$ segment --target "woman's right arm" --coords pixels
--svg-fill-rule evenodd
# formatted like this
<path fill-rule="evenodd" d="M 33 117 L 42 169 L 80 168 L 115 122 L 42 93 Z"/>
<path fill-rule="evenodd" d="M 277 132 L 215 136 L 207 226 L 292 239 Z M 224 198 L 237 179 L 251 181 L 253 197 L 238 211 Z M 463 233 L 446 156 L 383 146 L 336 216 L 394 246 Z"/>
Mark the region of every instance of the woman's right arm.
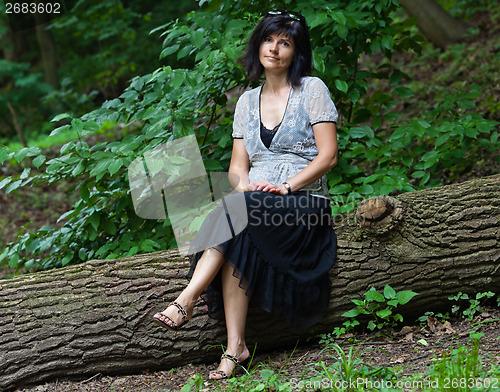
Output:
<path fill-rule="evenodd" d="M 246 190 L 249 184 L 249 156 L 245 147 L 243 139 L 233 139 L 233 148 L 231 160 L 229 170 L 229 179 L 232 186 L 238 191 L 242 192 Z"/>

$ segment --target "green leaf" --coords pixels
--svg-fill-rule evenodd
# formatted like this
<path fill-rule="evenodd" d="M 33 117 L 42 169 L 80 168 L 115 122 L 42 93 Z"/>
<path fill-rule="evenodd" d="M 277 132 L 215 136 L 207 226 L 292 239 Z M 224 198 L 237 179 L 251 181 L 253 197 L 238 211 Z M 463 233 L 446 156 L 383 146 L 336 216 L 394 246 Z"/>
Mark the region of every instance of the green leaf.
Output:
<path fill-rule="evenodd" d="M 83 141 L 81 141 L 76 144 L 76 152 L 83 158 L 89 158 L 90 156 L 90 151 L 89 147 L 87 143 Z"/>
<path fill-rule="evenodd" d="M 372 185 L 368 184 L 365 184 L 358 188 L 357 187 L 357 191 L 362 194 L 367 195 L 375 194 L 374 193 L 374 189 Z"/>
<path fill-rule="evenodd" d="M 100 215 L 98 212 L 94 212 L 91 216 L 90 218 L 90 222 L 93 228 L 97 231 L 98 231 L 99 224 L 100 220 Z"/>
<path fill-rule="evenodd" d="M 394 307 L 397 307 L 399 305 L 399 301 L 396 299 L 392 299 L 388 301 L 387 300 L 387 305 Z"/>
<path fill-rule="evenodd" d="M 62 113 L 60 114 L 55 116 L 51 121 L 52 122 L 57 122 L 63 119 L 68 118 L 72 118 L 72 115 L 68 113 Z"/>
<path fill-rule="evenodd" d="M 385 302 L 385 300 L 384 296 L 380 293 L 371 289 L 364 294 L 367 301 L 371 302 L 375 301 L 376 302 Z"/>
<path fill-rule="evenodd" d="M 414 297 L 419 294 L 410 290 L 405 290 L 407 291 L 402 291 L 397 293 L 396 296 L 400 305 L 403 305 L 407 303 Z"/>
<path fill-rule="evenodd" d="M 2 145 L 0 145 L 0 164 L 2 164 L 9 158 L 11 154 L 11 150 L 7 147 Z"/>
<path fill-rule="evenodd" d="M 29 175 L 31 171 L 31 168 L 25 168 L 19 178 L 19 179 L 23 180 L 27 178 L 28 178 Z"/>
<path fill-rule="evenodd" d="M 394 93 L 402 98 L 406 98 L 413 97 L 414 95 L 413 91 L 410 89 L 409 88 L 400 86 L 401 87 L 396 87 L 393 91 Z"/>
<path fill-rule="evenodd" d="M 384 309 L 377 311 L 376 314 L 379 317 L 383 319 L 387 319 L 390 315 L 391 317 L 392 311 L 389 309 Z"/>
<path fill-rule="evenodd" d="M 350 318 L 358 316 L 360 313 L 358 309 L 356 308 L 349 310 L 341 315 L 342 317 L 346 317 Z"/>
<path fill-rule="evenodd" d="M 111 235 L 115 235 L 117 231 L 115 224 L 110 220 L 108 219 L 107 218 L 104 222 L 104 229 L 106 232 L 107 233 Z"/>
<path fill-rule="evenodd" d="M 417 339 L 417 343 L 418 343 L 424 346 L 428 346 L 428 342 L 423 338 L 418 340 Z"/>
<path fill-rule="evenodd" d="M 88 202 L 90 195 L 90 191 L 86 183 L 83 183 L 80 188 L 79 191 L 79 193 L 81 197 L 84 201 Z"/>
<path fill-rule="evenodd" d="M 339 11 L 333 10 L 328 13 L 328 14 L 334 21 L 340 25 L 346 26 L 347 20 L 344 14 L 345 13 L 343 13 Z"/>
<path fill-rule="evenodd" d="M 337 33 L 340 38 L 344 40 L 346 39 L 349 33 L 349 29 L 345 26 L 340 24 L 338 25 L 336 25 L 336 27 Z"/>
<path fill-rule="evenodd" d="M 421 160 L 424 164 L 424 169 L 427 169 L 435 165 L 439 160 L 439 156 L 438 152 L 433 150 L 434 151 L 429 151 L 422 156 Z"/>
<path fill-rule="evenodd" d="M 344 194 L 350 191 L 351 191 L 351 185 L 349 184 L 340 184 L 330 189 L 330 193 L 335 195 L 336 194 Z"/>
<path fill-rule="evenodd" d="M 10 267 L 12 268 L 16 268 L 18 266 L 19 258 L 19 254 L 17 253 L 15 253 L 11 255 L 8 262 Z"/>
<path fill-rule="evenodd" d="M 85 166 L 85 162 L 82 158 L 74 168 L 71 173 L 73 177 L 75 177 L 77 176 L 84 170 Z"/>
<path fill-rule="evenodd" d="M 108 168 L 108 170 L 111 176 L 112 176 L 120 170 L 123 165 L 123 160 L 121 159 L 117 159 L 111 163 Z"/>
<path fill-rule="evenodd" d="M 347 82 L 337 79 L 335 81 L 335 85 L 338 90 L 343 92 L 347 94 L 348 86 Z"/>
<path fill-rule="evenodd" d="M 58 135 L 67 131 L 71 128 L 69 124 L 67 124 L 53 130 L 49 135 L 50 136 L 54 136 Z"/>
<path fill-rule="evenodd" d="M 87 252 L 85 248 L 80 248 L 79 252 L 78 253 L 79 258 L 83 261 L 86 261 L 87 259 Z"/>
<path fill-rule="evenodd" d="M 29 147 L 27 148 L 23 148 L 19 150 L 14 153 L 14 159 L 19 163 L 25 158 L 28 156 L 35 156 L 40 154 L 41 152 L 40 148 L 36 147 Z"/>
<path fill-rule="evenodd" d="M 37 169 L 45 162 L 46 158 L 44 155 L 40 155 L 38 156 L 32 160 L 32 163 Z"/>
<path fill-rule="evenodd" d="M 357 138 L 370 137 L 370 138 L 374 137 L 374 133 L 372 129 L 366 125 L 364 125 L 360 127 L 353 127 L 349 129 L 349 134 L 350 138 Z"/>
<path fill-rule="evenodd" d="M 65 266 L 70 263 L 73 258 L 73 252 L 68 252 L 61 261 L 62 266 Z"/>
<path fill-rule="evenodd" d="M 170 46 L 169 46 L 164 49 L 163 50 L 160 55 L 160 59 L 162 59 L 172 54 L 177 52 L 181 46 L 178 44 Z"/>
<path fill-rule="evenodd" d="M 382 46 L 388 50 L 392 50 L 393 48 L 394 39 L 392 35 L 386 35 L 382 37 L 382 43 L 381 41 Z"/>
<path fill-rule="evenodd" d="M 140 245 L 140 249 L 146 252 L 150 252 L 153 251 L 159 247 L 158 243 L 151 239 L 147 239 L 143 241 L 142 241 Z"/>
<path fill-rule="evenodd" d="M 3 251 L 0 255 L 0 263 L 6 258 L 10 250 L 10 248 L 9 247 L 5 247 Z"/>
<path fill-rule="evenodd" d="M 314 69 L 318 70 L 318 72 L 323 73 L 325 72 L 325 63 L 324 56 L 318 52 L 317 51 L 313 51 L 313 65 Z"/>
<path fill-rule="evenodd" d="M 5 193 L 8 194 L 13 191 L 17 189 L 22 184 L 22 180 L 18 180 L 9 184 L 6 189 Z"/>
<path fill-rule="evenodd" d="M 198 31 L 193 31 L 190 36 L 191 41 L 196 48 L 200 49 L 204 41 L 204 36 L 202 31 L 196 30 Z"/>
<path fill-rule="evenodd" d="M 90 176 L 95 176 L 97 181 L 98 181 L 106 174 L 108 167 L 112 161 L 111 159 L 106 159 L 98 162 L 90 172 Z"/>
<path fill-rule="evenodd" d="M 3 189 L 4 187 L 12 182 L 12 178 L 11 177 L 8 177 L 4 178 L 4 179 L 0 181 L 0 189 Z"/>
<path fill-rule="evenodd" d="M 387 299 L 392 299 L 396 298 L 396 292 L 391 286 L 387 285 L 384 288 L 384 297 Z"/>
<path fill-rule="evenodd" d="M 174 72 L 172 83 L 173 88 L 177 88 L 181 86 L 184 81 L 186 77 L 186 75 L 184 72 L 177 70 L 178 71 Z"/>

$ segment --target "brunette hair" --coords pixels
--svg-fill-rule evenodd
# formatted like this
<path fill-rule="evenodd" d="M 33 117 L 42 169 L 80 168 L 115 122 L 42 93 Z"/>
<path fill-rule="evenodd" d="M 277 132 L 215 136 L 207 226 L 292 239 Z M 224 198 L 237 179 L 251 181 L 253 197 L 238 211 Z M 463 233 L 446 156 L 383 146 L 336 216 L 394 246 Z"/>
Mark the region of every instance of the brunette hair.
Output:
<path fill-rule="evenodd" d="M 300 86 L 302 77 L 311 75 L 312 65 L 312 51 L 311 47 L 309 29 L 303 16 L 297 13 L 293 13 L 284 10 L 270 11 L 258 24 L 252 34 L 247 46 L 246 52 L 240 59 L 248 74 L 249 80 L 258 80 L 264 70 L 259 58 L 259 52 L 260 46 L 264 39 L 273 33 L 284 34 L 293 40 L 295 47 L 294 59 L 288 71 L 287 78 L 288 82 L 294 86 Z"/>

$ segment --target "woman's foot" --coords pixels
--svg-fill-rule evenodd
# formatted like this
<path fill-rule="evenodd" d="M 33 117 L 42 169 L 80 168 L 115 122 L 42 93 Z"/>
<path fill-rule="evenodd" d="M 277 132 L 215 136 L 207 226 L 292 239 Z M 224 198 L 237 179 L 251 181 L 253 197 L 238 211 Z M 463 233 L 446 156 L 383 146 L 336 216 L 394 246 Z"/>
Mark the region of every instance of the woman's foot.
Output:
<path fill-rule="evenodd" d="M 236 366 L 245 364 L 250 357 L 250 352 L 245 346 L 236 351 L 237 355 L 229 354 L 232 352 L 228 349 L 221 357 L 221 361 L 217 369 L 209 373 L 209 379 L 217 380 L 226 379 L 232 377 L 234 374 Z"/>
<path fill-rule="evenodd" d="M 163 312 L 157 313 L 153 316 L 154 321 L 161 326 L 176 332 L 185 324 L 191 319 L 193 310 L 193 306 L 189 306 L 186 304 L 183 306 L 180 301 L 174 301 L 168 305 L 168 306 Z"/>

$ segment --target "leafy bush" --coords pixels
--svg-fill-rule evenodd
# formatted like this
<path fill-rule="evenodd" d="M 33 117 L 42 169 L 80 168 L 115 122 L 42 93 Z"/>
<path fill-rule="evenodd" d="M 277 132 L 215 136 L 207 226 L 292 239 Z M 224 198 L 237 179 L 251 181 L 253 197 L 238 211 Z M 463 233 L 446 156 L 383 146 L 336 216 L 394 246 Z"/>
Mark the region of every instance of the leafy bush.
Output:
<path fill-rule="evenodd" d="M 73 183 L 73 191 L 78 192 L 80 199 L 71 210 L 60 217 L 62 228 L 47 227 L 25 233 L 2 253 L 12 267 L 49 268 L 96 258 L 112 258 L 176 246 L 167 221 L 145 221 L 135 215 L 128 189 L 126 169 L 132 160 L 146 151 L 175 138 L 196 133 L 207 171 L 227 169 L 230 157 L 232 111 L 225 93 L 234 88 L 245 88 L 248 84 L 236 59 L 243 53 L 245 41 L 261 14 L 261 10 L 271 7 L 266 1 L 240 2 L 215 0 L 201 2 L 205 9 L 187 14 L 187 18 L 159 27 L 165 40 L 161 57 L 176 55 L 178 60 L 194 55 L 195 63 L 193 69 L 174 69 L 169 66 L 162 67 L 150 74 L 133 78 L 129 86 L 120 97 L 105 102 L 102 107 L 79 118 L 64 113 L 55 117 L 54 123 L 67 122 L 53 131 L 53 135 L 74 131 L 80 136 L 62 146 L 59 157 L 49 160 L 36 148 L 10 152 L 3 148 L 0 152 L 0 163 L 12 158 L 19 164 L 27 157 L 32 157 L 32 164 L 41 173 L 32 175 L 29 168 L 19 176 L 5 178 L 0 184 L 9 193 L 20 187 L 62 181 Z M 360 98 L 366 94 L 369 79 L 389 76 L 357 70 L 360 54 L 379 51 L 390 57 L 392 52 L 418 46 L 401 26 L 393 25 L 390 15 L 397 6 L 397 1 L 373 2 L 353 1 L 346 7 L 342 1 L 320 1 L 313 4 L 304 0 L 287 3 L 287 8 L 301 10 L 309 21 L 314 47 L 314 66 L 329 86 L 340 109 L 359 117 L 363 105 Z M 112 127 L 125 124 L 123 140 L 88 145 L 84 138 L 106 126 Z"/>
<path fill-rule="evenodd" d="M 406 290 L 397 292 L 387 284 L 381 294 L 373 287 L 363 295 L 366 297 L 362 300 L 350 300 L 357 306 L 341 316 L 355 319 L 360 315 L 370 315 L 371 319 L 368 323 L 368 329 L 373 331 L 375 328 L 380 329 L 390 326 L 394 326 L 403 321 L 402 315 L 394 312 L 398 305 L 403 305 L 409 302 L 412 298 L 418 294 L 410 290 Z"/>

